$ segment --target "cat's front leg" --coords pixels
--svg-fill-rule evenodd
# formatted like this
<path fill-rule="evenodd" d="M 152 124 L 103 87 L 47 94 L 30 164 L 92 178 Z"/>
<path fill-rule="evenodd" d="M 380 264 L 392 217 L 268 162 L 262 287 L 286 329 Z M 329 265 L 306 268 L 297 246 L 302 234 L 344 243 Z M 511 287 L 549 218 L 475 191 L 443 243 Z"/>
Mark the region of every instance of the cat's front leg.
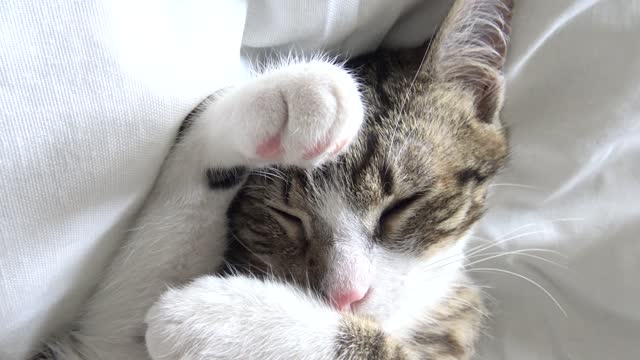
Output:
<path fill-rule="evenodd" d="M 363 119 L 363 110 L 356 82 L 343 68 L 325 62 L 318 61 L 283 66 L 255 78 L 240 86 L 222 91 L 212 96 L 187 118 L 132 231 L 128 233 L 125 245 L 119 252 L 72 330 L 54 339 L 48 345 L 59 359 L 147 359 L 145 345 L 140 340 L 145 335 L 144 318 L 148 310 L 167 287 L 182 284 L 201 275 L 214 272 L 221 264 L 225 249 L 226 211 L 245 177 L 247 170 L 269 164 L 278 164 L 312 167 L 331 159 L 349 144 L 358 131 Z"/>
<path fill-rule="evenodd" d="M 225 192 L 239 184 L 246 169 L 272 164 L 289 165 L 310 168 L 332 159 L 354 139 L 363 121 L 363 109 L 356 82 L 344 69 L 321 60 L 284 66 L 264 74 L 246 84 L 214 95 L 200 106 L 193 117 L 187 120 L 185 133 L 179 140 L 172 161 L 180 166 L 201 171 L 205 170 L 210 193 Z M 254 318 L 260 319 L 259 312 L 249 316 L 254 310 L 268 311 L 263 307 L 242 306 L 241 297 L 230 296 L 247 290 L 246 294 L 261 294 L 243 288 L 242 282 L 232 284 L 226 280 L 217 280 L 226 286 L 209 286 L 198 291 L 198 282 L 191 286 L 194 298 L 190 299 L 188 294 L 170 292 L 162 298 L 183 295 L 176 301 L 184 307 L 173 315 L 193 314 L 190 320 L 200 324 L 186 332 L 170 327 L 152 327 L 173 339 L 177 336 L 179 344 L 196 344 L 203 346 L 208 357 L 217 358 L 227 353 L 219 347 L 213 347 L 201 336 L 211 331 L 236 332 L 251 326 Z M 288 329 L 283 323 L 271 323 L 267 317 L 262 327 Z M 219 201 L 214 204 L 220 214 L 224 214 L 229 203 Z M 171 184 L 182 183 L 184 174 L 174 171 Z M 257 342 L 243 344 L 242 349 L 260 348 L 260 338 Z M 224 325 L 218 328 L 220 313 L 228 317 Z M 226 231 L 223 225 L 214 230 L 220 236 Z M 195 347 L 191 347 L 181 358 L 188 358 Z M 235 307 L 224 307 L 225 301 L 231 301 Z M 151 341 L 149 350 L 153 353 L 156 342 Z M 205 310 L 218 315 L 207 318 Z M 155 355 L 162 355 L 165 351 L 161 346 Z M 202 257 L 197 261 L 208 261 Z"/>
<path fill-rule="evenodd" d="M 363 120 L 363 108 L 356 82 L 345 70 L 335 65 L 321 61 L 291 64 L 266 73 L 251 82 L 215 95 L 200 105 L 190 138 L 184 141 L 195 143 L 213 164 L 206 164 L 210 167 L 232 167 L 249 164 L 252 168 L 267 165 L 293 165 L 306 168 L 316 166 L 333 157 L 353 140 Z"/>
<path fill-rule="evenodd" d="M 350 314 L 338 312 L 312 296 L 287 284 L 265 281 L 243 276 L 220 277 L 209 276 L 200 278 L 183 288 L 170 290 L 164 294 L 148 313 L 146 340 L 149 352 L 153 359 L 187 359 L 191 360 L 218 359 L 240 359 L 253 360 L 276 359 L 295 359 L 316 360 L 344 359 L 363 360 L 367 359 L 390 360 L 417 359 L 389 336 L 373 321 Z"/>
<path fill-rule="evenodd" d="M 147 315 L 147 346 L 153 359 L 187 359 L 191 360 L 210 359 L 283 359 L 328 360 L 335 359 L 364 360 L 469 360 L 474 352 L 474 345 L 480 329 L 483 312 L 482 302 L 477 290 L 471 286 L 460 285 L 453 289 L 451 297 L 421 316 L 417 313 L 415 323 L 410 327 L 388 331 L 376 322 L 363 316 L 337 311 L 311 295 L 289 284 L 265 281 L 245 276 L 216 277 L 207 275 L 180 289 L 172 289 L 164 294 Z"/>

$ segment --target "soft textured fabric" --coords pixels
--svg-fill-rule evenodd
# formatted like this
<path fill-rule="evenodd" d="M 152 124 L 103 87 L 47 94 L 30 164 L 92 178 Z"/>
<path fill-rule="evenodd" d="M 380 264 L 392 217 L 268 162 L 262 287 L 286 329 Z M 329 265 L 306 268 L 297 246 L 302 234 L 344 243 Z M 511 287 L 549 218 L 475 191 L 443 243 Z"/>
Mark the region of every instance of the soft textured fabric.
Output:
<path fill-rule="evenodd" d="M 480 351 L 481 359 L 557 360 L 638 359 L 640 352 L 640 206 L 640 30 L 640 1 L 631 0 L 585 1 L 518 1 L 513 26 L 512 47 L 506 73 L 508 82 L 507 97 L 503 118 L 511 129 L 512 156 L 510 164 L 497 182 L 490 203 L 492 209 L 476 232 L 479 237 L 496 240 L 515 238 L 500 245 L 496 251 L 517 251 L 534 247 L 557 251 L 559 255 L 540 252 L 529 252 L 560 265 L 516 254 L 475 265 L 484 268 L 495 268 L 511 271 L 538 283 L 553 295 L 566 312 L 566 317 L 546 294 L 533 284 L 515 275 L 492 272 L 476 272 L 491 289 L 493 317 Z"/>
<path fill-rule="evenodd" d="M 245 2 L 185 1 L 4 1 L 0 2 L 0 223 L 0 360 L 20 359 L 43 336 L 69 322 L 75 315 L 119 244 L 153 182 L 182 118 L 206 95 L 234 81 L 237 73 L 241 74 L 240 49 L 246 9 Z"/>
<path fill-rule="evenodd" d="M 202 97 L 245 76 L 242 54 L 252 56 L 272 48 L 282 51 L 325 48 L 352 55 L 383 45 L 392 46 L 416 45 L 433 32 L 451 1 L 383 0 L 280 1 L 112 0 L 29 2 L 6 0 L 0 3 L 0 266 L 0 359 L 22 359 L 41 337 L 71 321 L 124 236 L 151 185 L 182 118 Z M 510 239 L 485 253 L 536 248 L 556 250 L 563 256 L 542 252 L 528 253 L 567 266 L 567 270 L 534 257 L 516 253 L 475 264 L 477 276 L 491 296 L 493 316 L 479 350 L 480 359 L 635 359 L 640 331 L 640 287 L 636 278 L 640 272 L 640 206 L 636 205 L 640 193 L 640 4 L 637 0 L 521 0 L 516 3 L 512 46 L 507 70 L 508 94 L 503 120 L 510 126 L 513 148 L 511 164 L 492 189 L 492 209 L 475 234 L 496 241 Z M 528 277 L 548 290 L 567 312 L 566 317 L 544 292 L 520 276 Z M 486 272 L 487 267 L 518 274 Z"/>

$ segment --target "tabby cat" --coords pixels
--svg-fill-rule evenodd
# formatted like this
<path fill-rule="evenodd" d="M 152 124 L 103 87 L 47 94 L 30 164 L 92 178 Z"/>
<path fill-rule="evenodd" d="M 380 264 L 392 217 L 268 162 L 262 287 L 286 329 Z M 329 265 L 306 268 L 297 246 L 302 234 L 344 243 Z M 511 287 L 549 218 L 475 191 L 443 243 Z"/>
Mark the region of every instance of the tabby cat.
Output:
<path fill-rule="evenodd" d="M 483 213 L 488 182 L 504 164 L 508 151 L 505 130 L 499 120 L 504 90 L 502 70 L 507 44 L 512 5 L 508 0 L 458 0 L 428 48 L 378 52 L 340 64 L 319 60 L 282 64 L 239 86 L 210 96 L 184 121 L 175 144 L 131 235 L 73 328 L 50 343 L 42 358 L 97 360 L 202 359 L 469 359 L 481 324 L 483 307 L 479 294 L 465 274 L 463 252 L 469 230 Z"/>

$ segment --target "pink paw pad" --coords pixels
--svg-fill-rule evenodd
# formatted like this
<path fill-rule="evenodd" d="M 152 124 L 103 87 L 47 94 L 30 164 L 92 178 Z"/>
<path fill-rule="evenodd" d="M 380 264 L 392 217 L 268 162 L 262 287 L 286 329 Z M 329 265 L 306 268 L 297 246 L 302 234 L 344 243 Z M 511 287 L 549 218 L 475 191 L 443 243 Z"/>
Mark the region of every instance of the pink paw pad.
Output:
<path fill-rule="evenodd" d="M 306 152 L 303 156 L 303 159 L 308 160 L 314 159 L 315 158 L 324 153 L 328 146 L 330 145 L 329 141 L 322 141 L 316 145 L 310 150 Z"/>
<path fill-rule="evenodd" d="M 260 157 L 264 159 L 272 159 L 276 158 L 281 155 L 283 151 L 280 133 L 268 139 L 257 146 L 256 150 L 256 154 Z"/>
<path fill-rule="evenodd" d="M 335 146 L 332 152 L 331 153 L 332 157 L 334 155 L 337 155 L 347 144 L 349 140 L 347 139 L 343 139 L 339 141 L 338 141 Z"/>
<path fill-rule="evenodd" d="M 330 145 L 329 141 L 325 141 L 318 144 L 309 151 L 305 153 L 303 158 L 306 160 L 310 160 L 317 157 L 325 152 Z M 337 155 L 347 144 L 349 140 L 347 139 L 342 139 L 336 143 L 330 153 L 331 156 Z"/>

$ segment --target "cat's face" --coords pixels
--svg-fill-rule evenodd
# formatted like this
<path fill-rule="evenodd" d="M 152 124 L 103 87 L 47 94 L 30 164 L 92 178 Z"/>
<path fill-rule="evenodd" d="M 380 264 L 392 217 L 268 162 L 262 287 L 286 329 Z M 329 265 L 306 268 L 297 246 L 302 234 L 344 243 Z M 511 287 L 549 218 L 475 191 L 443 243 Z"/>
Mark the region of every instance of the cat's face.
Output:
<path fill-rule="evenodd" d="M 498 117 L 503 97 L 502 67 L 506 48 L 508 6 L 497 7 L 495 13 L 481 13 L 485 17 L 493 17 L 486 27 L 478 24 L 475 15 L 456 5 L 433 43 L 424 66 L 419 67 L 426 49 L 378 53 L 353 61 L 351 65 L 362 83 L 362 92 L 367 111 L 365 124 L 354 143 L 334 162 L 316 170 L 274 169 L 251 175 L 229 208 L 230 246 L 227 259 L 237 271 L 271 275 L 310 290 L 341 310 L 347 309 L 372 316 L 391 328 L 416 315 L 416 307 L 435 306 L 462 277 L 463 250 L 466 234 L 483 213 L 488 182 L 504 164 L 508 150 L 505 132 Z"/>
<path fill-rule="evenodd" d="M 231 247 L 228 258 L 239 271 L 273 275 L 316 293 L 338 308 L 367 313 L 381 320 L 403 308 L 417 296 L 421 303 L 428 304 L 430 296 L 435 301 L 443 296 L 460 271 L 465 235 L 482 214 L 489 180 L 502 165 L 507 153 L 505 134 L 498 122 L 486 122 L 478 118 L 473 97 L 469 92 L 449 84 L 423 84 L 405 100 L 416 67 L 398 60 L 401 54 L 377 55 L 357 71 L 364 82 L 363 94 L 369 110 L 365 124 L 356 141 L 336 162 L 311 171 L 295 169 L 270 169 L 251 175 L 229 210 Z M 382 67 L 388 68 L 384 75 L 379 72 Z"/>

